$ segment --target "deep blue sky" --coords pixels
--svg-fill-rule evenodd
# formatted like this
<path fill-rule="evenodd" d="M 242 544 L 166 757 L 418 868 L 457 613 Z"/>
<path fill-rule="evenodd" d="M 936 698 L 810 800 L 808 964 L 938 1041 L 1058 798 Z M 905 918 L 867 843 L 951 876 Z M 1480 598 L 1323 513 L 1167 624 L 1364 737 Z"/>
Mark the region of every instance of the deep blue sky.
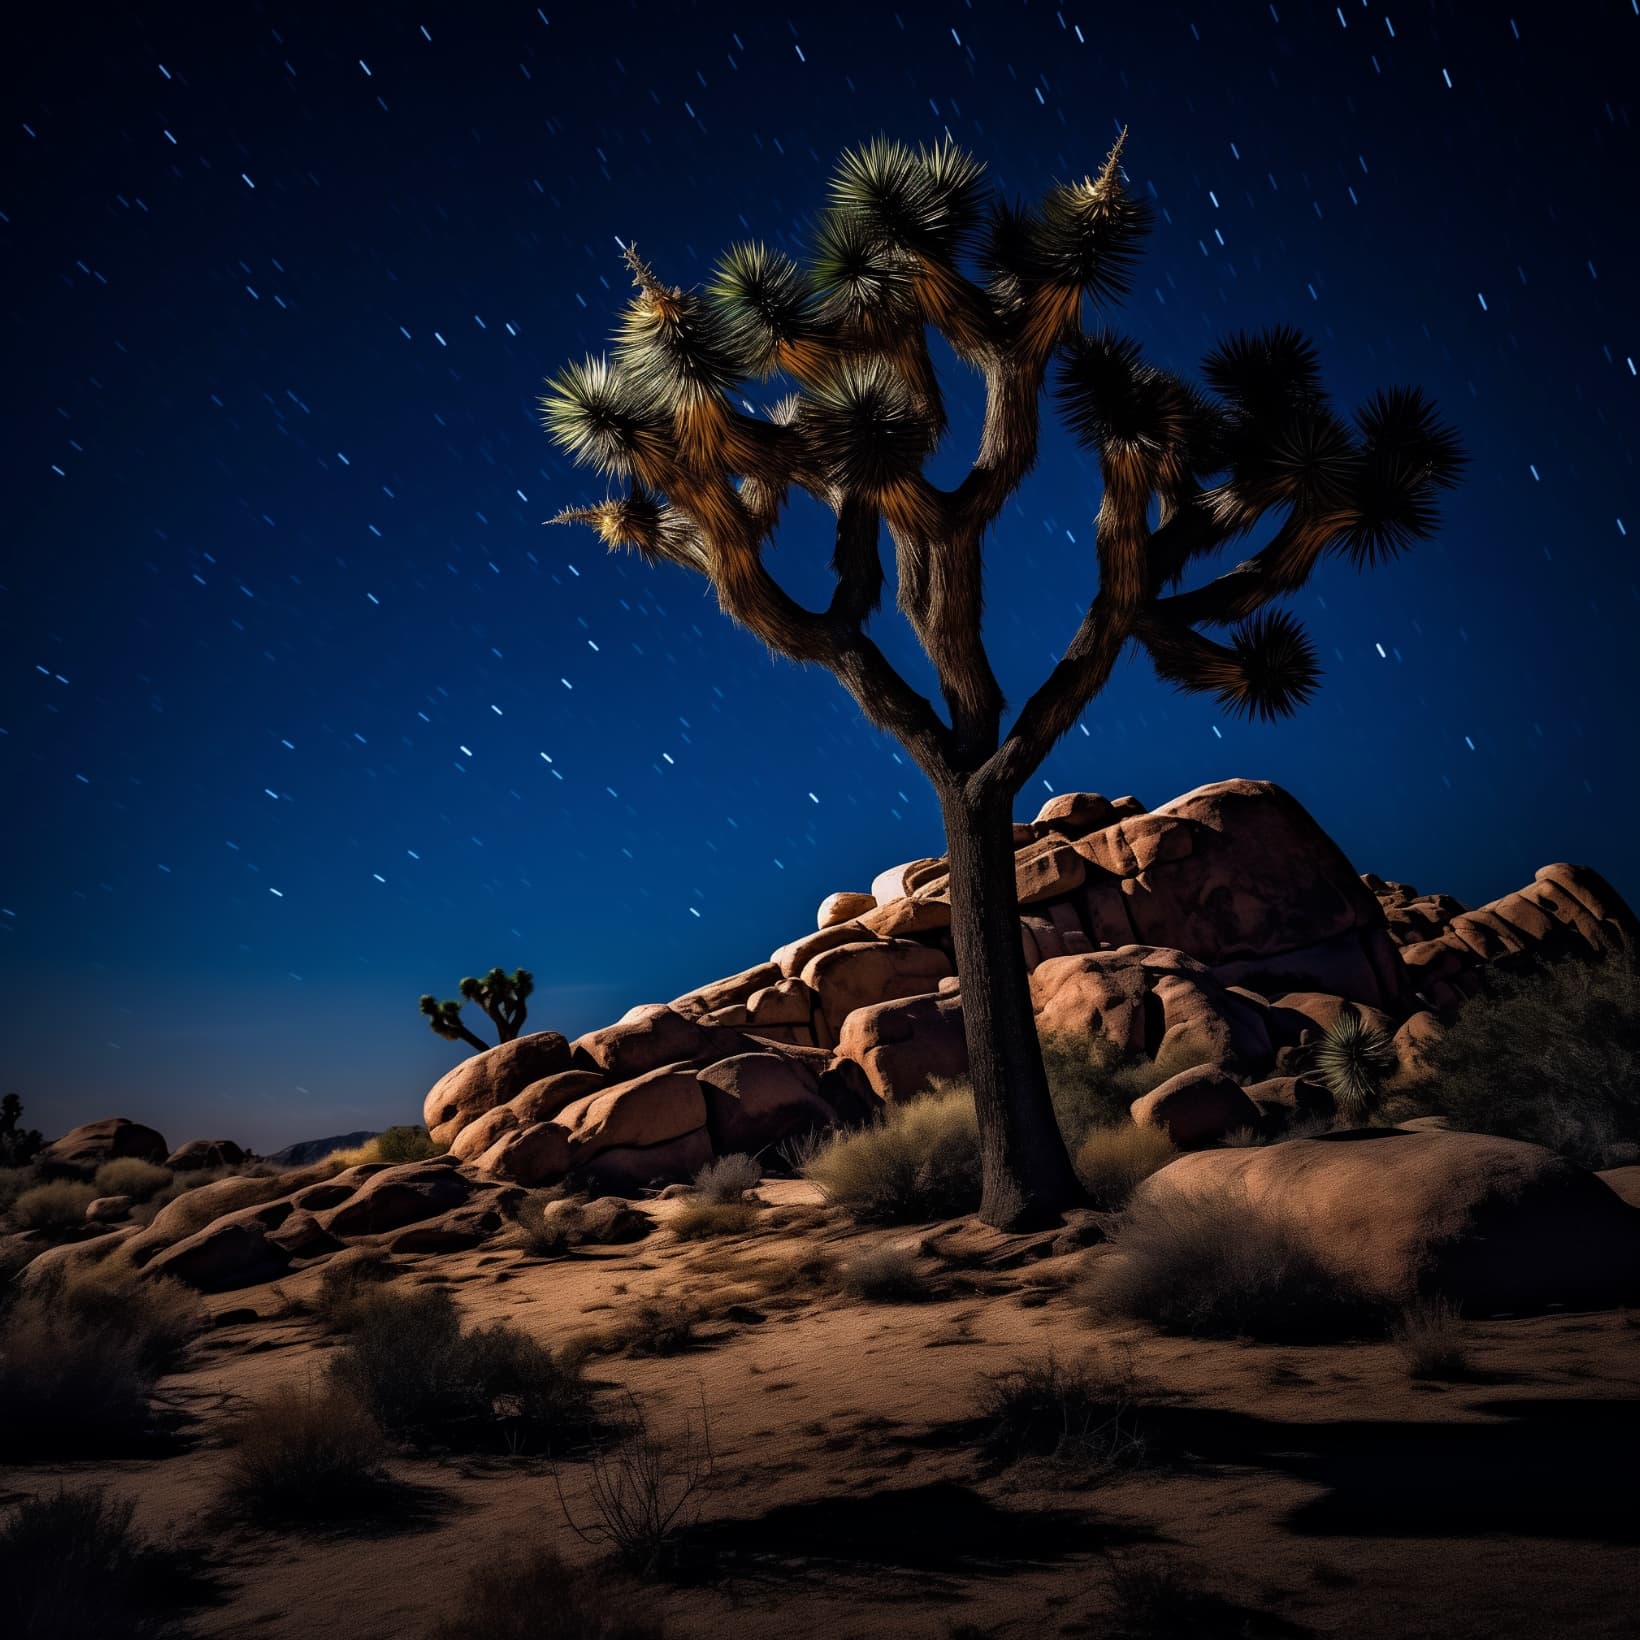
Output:
<path fill-rule="evenodd" d="M 752 962 L 810 925 L 819 898 L 941 845 L 932 798 L 826 676 L 771 662 L 680 570 L 653 571 L 540 521 L 600 486 L 556 456 L 535 420 L 542 377 L 603 340 L 626 287 L 616 239 L 635 237 L 665 276 L 691 284 L 737 236 L 797 243 L 838 149 L 877 132 L 925 142 L 948 130 L 1019 194 L 1093 169 L 1125 122 L 1130 176 L 1157 201 L 1158 226 L 1121 322 L 1165 365 L 1188 371 L 1222 331 L 1291 320 L 1314 334 L 1339 397 L 1416 381 L 1456 420 L 1475 459 L 1435 543 L 1367 578 L 1333 565 L 1297 600 L 1329 668 L 1320 700 L 1295 722 L 1253 728 L 1167 690 L 1134 660 L 1021 796 L 1026 817 L 1051 790 L 1133 791 L 1150 804 L 1225 775 L 1270 777 L 1292 788 L 1364 868 L 1483 901 L 1560 857 L 1593 862 L 1636 898 L 1634 729 L 1636 326 L 1634 94 L 1640 27 L 1633 0 L 1518 4 L 1021 4 L 576 4 L 33 7 L 34 39 L 10 38 L 0 194 L 6 396 L 0 947 L 10 1002 L 1 1076 L 47 1129 L 114 1112 L 263 1145 L 407 1118 L 455 1053 L 424 1029 L 414 998 L 495 962 L 537 971 L 532 1022 L 573 1033 Z M 988 639 L 1016 701 L 1052 662 L 1090 594 L 1094 473 L 1060 433 L 992 540 Z M 773 562 L 794 591 L 816 591 L 825 548 L 800 513 Z M 957 444 L 972 434 L 972 391 L 953 383 Z"/>

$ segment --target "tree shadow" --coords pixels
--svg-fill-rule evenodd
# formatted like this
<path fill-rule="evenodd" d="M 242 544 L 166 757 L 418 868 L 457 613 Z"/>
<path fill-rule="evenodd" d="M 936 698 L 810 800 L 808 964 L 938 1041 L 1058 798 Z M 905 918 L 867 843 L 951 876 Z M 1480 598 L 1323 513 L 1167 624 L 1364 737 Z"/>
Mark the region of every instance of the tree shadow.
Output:
<path fill-rule="evenodd" d="M 834 1579 L 839 1575 L 896 1572 L 908 1575 L 904 1598 L 927 1598 L 947 1579 L 1005 1576 L 1028 1567 L 1047 1567 L 1117 1545 L 1149 1540 L 1146 1533 L 1111 1526 L 1084 1513 L 1062 1509 L 1004 1509 L 972 1488 L 949 1480 L 919 1486 L 843 1495 L 780 1505 L 756 1517 L 731 1517 L 697 1523 L 680 1537 L 678 1562 L 722 1576 L 748 1576 L 779 1580 Z"/>

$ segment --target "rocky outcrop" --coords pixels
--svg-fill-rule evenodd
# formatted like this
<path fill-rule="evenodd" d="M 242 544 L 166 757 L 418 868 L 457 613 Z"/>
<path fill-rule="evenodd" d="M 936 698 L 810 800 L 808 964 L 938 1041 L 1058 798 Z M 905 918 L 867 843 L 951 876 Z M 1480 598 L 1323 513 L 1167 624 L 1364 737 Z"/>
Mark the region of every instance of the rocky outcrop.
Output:
<path fill-rule="evenodd" d="M 37 1159 L 37 1166 L 46 1174 L 89 1177 L 106 1162 L 132 1156 L 159 1165 L 164 1164 L 171 1150 L 163 1136 L 152 1128 L 123 1117 L 110 1117 L 76 1127 L 44 1148 Z"/>
<path fill-rule="evenodd" d="M 247 1159 L 245 1150 L 234 1141 L 227 1139 L 195 1139 L 184 1144 L 166 1158 L 165 1165 L 174 1172 L 186 1172 L 225 1169 L 241 1166 Z"/>
<path fill-rule="evenodd" d="M 1634 916 L 1598 874 L 1576 866 L 1546 866 L 1531 886 L 1478 909 L 1369 874 L 1363 877 L 1294 797 L 1270 783 L 1234 779 L 1201 787 L 1151 811 L 1135 798 L 1059 793 L 1013 832 L 1020 935 L 1039 1032 L 1097 1056 L 1155 1060 L 1182 1085 L 1144 1107 L 1188 1145 L 1234 1126 L 1260 1126 L 1322 1110 L 1325 1092 L 1303 1078 L 1313 1043 L 1351 1007 L 1395 1042 L 1398 1086 L 1414 1086 L 1451 1007 L 1478 987 L 1485 964 L 1640 944 Z M 811 1127 L 860 1121 L 967 1069 L 960 989 L 952 958 L 947 861 L 928 855 L 887 868 L 864 889 L 828 895 L 807 930 L 750 967 L 549 1050 L 546 1067 L 508 1067 L 499 1048 L 456 1068 L 428 1098 L 428 1126 L 462 1163 L 519 1184 L 598 1176 L 611 1189 L 688 1175 L 713 1153 L 766 1150 Z"/>
<path fill-rule="evenodd" d="M 1256 1148 L 1201 1151 L 1179 1158 L 1139 1186 L 1138 1200 L 1164 1205 L 1170 1199 L 1211 1200 L 1275 1220 L 1295 1233 L 1326 1269 L 1371 1298 L 1400 1303 L 1422 1293 L 1448 1296 L 1473 1315 L 1560 1305 L 1607 1305 L 1640 1299 L 1640 1214 L 1601 1179 L 1535 1145 L 1483 1135 L 1429 1129 L 1356 1131 Z"/>
<path fill-rule="evenodd" d="M 560 1033 L 547 1031 L 529 1034 L 472 1056 L 445 1074 L 430 1090 L 424 1102 L 423 1121 L 435 1144 L 448 1144 L 466 1124 L 521 1092 L 527 1085 L 570 1067 L 570 1045 Z"/>

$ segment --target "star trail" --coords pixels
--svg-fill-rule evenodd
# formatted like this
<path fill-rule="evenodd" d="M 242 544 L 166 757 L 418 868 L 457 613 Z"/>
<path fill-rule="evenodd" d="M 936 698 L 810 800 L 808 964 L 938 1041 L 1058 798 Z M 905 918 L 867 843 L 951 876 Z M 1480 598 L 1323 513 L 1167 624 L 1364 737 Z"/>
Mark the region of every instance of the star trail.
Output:
<path fill-rule="evenodd" d="M 772 661 L 683 571 L 651 568 L 542 521 L 603 491 L 549 446 L 535 408 L 545 375 L 604 344 L 629 287 L 621 249 L 635 241 L 668 281 L 701 282 L 725 244 L 750 237 L 799 253 L 837 152 L 874 134 L 970 148 L 1001 192 L 1027 197 L 1095 168 L 1125 125 L 1128 175 L 1157 218 L 1131 297 L 1109 319 L 1186 376 L 1225 332 L 1289 321 L 1312 335 L 1339 400 L 1416 382 L 1460 429 L 1473 461 L 1436 541 L 1366 577 L 1331 563 L 1296 600 L 1327 665 L 1320 697 L 1292 723 L 1253 726 L 1169 690 L 1132 658 L 1022 794 L 1025 818 L 1052 792 L 1087 787 L 1157 803 L 1204 781 L 1245 774 L 1287 784 L 1365 869 L 1480 902 L 1554 859 L 1585 860 L 1640 897 L 1631 841 L 1639 792 L 1628 661 L 1640 600 L 1632 537 L 1637 375 L 1633 94 L 1640 36 L 1636 0 L 1567 5 L 1227 3 L 1196 7 L 960 1 L 944 5 L 317 6 L 56 8 L 9 65 L 0 208 L 9 390 L 0 752 L 6 795 L 0 929 L 12 1016 L 1 1077 L 48 1130 L 114 1112 L 261 1145 L 416 1117 L 425 1087 L 453 1058 L 416 1013 L 416 997 L 499 963 L 536 972 L 531 1021 L 573 1033 L 752 963 L 809 925 L 820 898 L 940 846 L 936 805 L 914 769 L 823 674 Z M 990 538 L 987 639 L 1009 697 L 1020 701 L 1058 657 L 1093 589 L 1097 470 L 1060 427 L 1047 427 L 1039 466 Z M 823 598 L 830 541 L 817 509 L 797 505 L 770 563 L 795 597 Z M 933 476 L 960 478 L 975 445 L 979 393 L 946 355 L 952 427 Z M 880 640 L 919 687 L 930 681 L 907 632 L 884 614 Z"/>

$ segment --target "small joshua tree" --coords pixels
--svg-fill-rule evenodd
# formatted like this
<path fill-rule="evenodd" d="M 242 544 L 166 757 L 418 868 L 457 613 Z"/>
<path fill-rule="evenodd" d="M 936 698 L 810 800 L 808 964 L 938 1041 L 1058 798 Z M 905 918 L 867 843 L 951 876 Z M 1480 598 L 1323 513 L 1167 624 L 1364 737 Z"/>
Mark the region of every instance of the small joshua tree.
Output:
<path fill-rule="evenodd" d="M 926 151 L 878 140 L 840 159 L 807 265 L 755 243 L 729 249 L 704 293 L 670 286 L 628 247 L 636 290 L 618 326 L 613 355 L 567 366 L 542 402 L 549 434 L 577 460 L 620 482 L 621 492 L 558 516 L 592 525 L 605 542 L 703 575 L 724 611 L 781 655 L 831 669 L 873 725 L 896 736 L 936 789 L 946 830 L 953 937 L 983 1154 L 984 1216 L 995 1224 L 1047 1219 L 1077 1197 L 1077 1183 L 1051 1110 L 1019 937 L 1011 826 L 1015 794 L 1106 683 L 1129 646 L 1146 650 L 1163 680 L 1215 696 L 1227 710 L 1274 719 L 1310 698 L 1320 675 L 1313 645 L 1291 615 L 1268 606 L 1299 589 L 1328 552 L 1371 567 L 1433 532 L 1437 491 L 1455 481 L 1462 459 L 1455 437 L 1417 389 L 1378 393 L 1349 422 L 1328 404 L 1313 346 L 1290 328 L 1228 338 L 1204 359 L 1206 391 L 1146 362 L 1136 341 L 1083 324 L 1087 305 L 1125 294 L 1149 213 L 1124 187 L 1120 139 L 1096 176 L 1051 187 L 1034 208 L 987 197 L 980 164 L 948 142 Z M 982 640 L 984 546 L 1004 507 L 1033 465 L 1048 374 L 1068 427 L 1098 457 L 1102 481 L 1094 547 L 1099 588 L 1055 668 L 1004 729 L 1005 702 Z M 808 494 L 835 514 L 834 589 L 825 608 L 804 608 L 775 579 L 764 558 L 792 492 Z M 930 329 L 984 380 L 985 410 L 976 459 L 961 483 L 941 489 L 924 472 L 947 426 Z M 880 535 L 891 540 L 898 607 L 932 662 L 945 715 L 893 668 L 866 628 L 886 589 Z M 1268 519 L 1275 527 L 1261 551 L 1210 579 L 1191 576 L 1208 556 Z M 778 378 L 790 392 L 760 416 L 740 408 L 745 380 Z"/>
<path fill-rule="evenodd" d="M 419 1006 L 435 1034 L 450 1040 L 463 1040 L 479 1052 L 491 1046 L 469 1029 L 460 1017 L 463 1000 L 475 1002 L 495 1025 L 499 1043 L 516 1039 L 527 1015 L 527 1000 L 533 990 L 533 974 L 519 967 L 510 975 L 496 966 L 481 978 L 467 977 L 462 979 L 459 986 L 461 1000 L 438 1000 L 428 993 L 420 997 Z"/>
<path fill-rule="evenodd" d="M 0 1167 L 15 1168 L 25 1167 L 32 1163 L 44 1143 L 38 1130 L 25 1129 L 21 1126 L 22 1104 L 19 1094 L 8 1092 L 0 1100 Z"/>

